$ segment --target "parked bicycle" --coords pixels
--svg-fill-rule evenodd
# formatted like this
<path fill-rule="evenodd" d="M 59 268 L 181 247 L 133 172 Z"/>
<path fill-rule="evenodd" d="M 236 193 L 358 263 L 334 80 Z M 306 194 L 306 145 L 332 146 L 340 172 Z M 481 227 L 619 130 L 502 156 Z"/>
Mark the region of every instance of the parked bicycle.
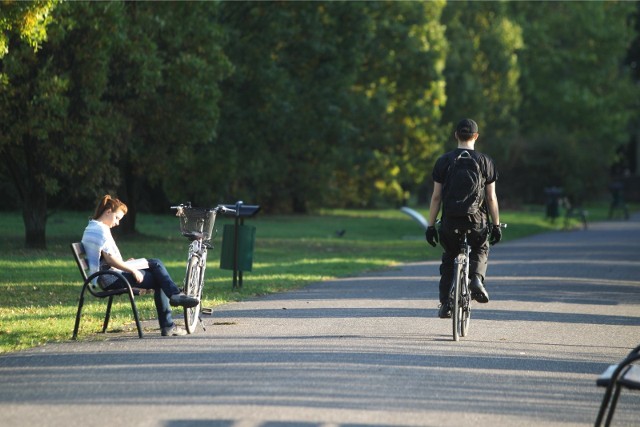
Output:
<path fill-rule="evenodd" d="M 180 217 L 180 227 L 182 235 L 188 238 L 191 242 L 189 246 L 186 270 L 184 282 L 184 292 L 188 295 L 194 296 L 201 300 L 204 284 L 204 279 L 208 249 L 213 249 L 212 240 L 214 236 L 214 227 L 217 214 L 221 212 L 235 213 L 235 210 L 219 205 L 214 208 L 200 208 L 192 207 L 190 201 L 188 203 L 170 207 L 177 210 L 176 216 Z M 201 303 L 194 307 L 184 309 L 185 328 L 189 334 L 193 334 L 199 321 L 202 325 L 201 316 Z"/>
<path fill-rule="evenodd" d="M 459 341 L 459 338 L 467 336 L 469 329 L 471 313 L 471 293 L 469 289 L 469 261 L 470 247 L 467 240 L 467 236 L 471 230 L 460 229 L 456 229 L 455 232 L 460 238 L 460 251 L 454 262 L 454 273 L 449 298 L 449 305 L 452 314 L 453 338 L 454 341 Z M 507 224 L 502 223 L 499 227 L 506 228 Z"/>

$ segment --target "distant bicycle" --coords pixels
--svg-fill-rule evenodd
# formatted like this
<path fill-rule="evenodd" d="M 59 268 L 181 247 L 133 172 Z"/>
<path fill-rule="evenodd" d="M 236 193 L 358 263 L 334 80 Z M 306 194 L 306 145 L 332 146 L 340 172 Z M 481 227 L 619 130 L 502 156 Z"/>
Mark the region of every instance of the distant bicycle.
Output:
<path fill-rule="evenodd" d="M 468 335 L 471 313 L 471 294 L 469 288 L 469 261 L 470 247 L 467 240 L 467 236 L 471 230 L 465 229 L 455 229 L 454 232 L 460 237 L 460 251 L 454 262 L 454 272 L 449 297 L 449 306 L 452 312 L 453 340 L 458 342 L 460 338 Z M 508 224 L 500 224 L 500 228 L 506 228 Z"/>
<path fill-rule="evenodd" d="M 176 216 L 180 218 L 180 227 L 182 235 L 188 238 L 191 242 L 189 246 L 186 270 L 184 282 L 184 293 L 196 297 L 201 301 L 204 284 L 204 278 L 206 266 L 207 250 L 213 248 L 212 241 L 216 217 L 219 212 L 228 212 L 235 213 L 235 210 L 219 205 L 214 208 L 198 208 L 192 207 L 190 201 L 188 203 L 170 207 L 177 210 Z M 201 302 L 195 307 L 184 309 L 185 328 L 189 334 L 194 334 L 198 321 L 202 324 L 200 315 L 201 307 Z"/>

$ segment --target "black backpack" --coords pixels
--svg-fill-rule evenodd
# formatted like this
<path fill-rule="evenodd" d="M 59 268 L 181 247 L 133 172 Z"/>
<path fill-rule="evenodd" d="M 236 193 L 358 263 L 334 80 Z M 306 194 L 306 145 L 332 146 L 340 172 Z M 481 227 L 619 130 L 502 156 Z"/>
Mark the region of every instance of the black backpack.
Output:
<path fill-rule="evenodd" d="M 443 215 L 450 217 L 467 217 L 478 213 L 484 201 L 485 183 L 486 180 L 481 171 L 479 164 L 471 154 L 465 150 L 457 156 L 449 167 L 443 185 Z"/>

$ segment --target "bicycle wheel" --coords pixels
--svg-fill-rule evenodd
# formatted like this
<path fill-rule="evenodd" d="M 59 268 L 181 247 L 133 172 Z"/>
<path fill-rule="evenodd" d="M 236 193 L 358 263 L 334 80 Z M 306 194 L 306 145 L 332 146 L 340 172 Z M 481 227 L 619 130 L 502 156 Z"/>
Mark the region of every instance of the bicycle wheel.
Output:
<path fill-rule="evenodd" d="M 460 295 L 461 281 L 461 266 L 456 263 L 454 270 L 454 276 L 452 286 L 451 298 L 450 307 L 452 314 L 453 338 L 454 341 L 458 341 L 461 334 L 462 310 Z"/>
<path fill-rule="evenodd" d="M 470 295 L 468 287 L 468 279 L 465 278 L 462 284 L 463 294 L 461 298 L 462 302 L 461 313 L 461 322 L 460 335 L 463 337 L 467 336 L 469 328 L 471 314 L 471 310 L 470 305 L 471 304 Z"/>
<path fill-rule="evenodd" d="M 200 299 L 202 294 L 203 283 L 202 270 L 200 263 L 200 258 L 197 256 L 192 256 L 189 260 L 185 282 L 185 293 L 189 295 L 194 296 Z M 185 328 L 189 334 L 194 333 L 199 319 L 201 302 L 197 306 L 190 308 L 184 308 L 184 312 Z"/>

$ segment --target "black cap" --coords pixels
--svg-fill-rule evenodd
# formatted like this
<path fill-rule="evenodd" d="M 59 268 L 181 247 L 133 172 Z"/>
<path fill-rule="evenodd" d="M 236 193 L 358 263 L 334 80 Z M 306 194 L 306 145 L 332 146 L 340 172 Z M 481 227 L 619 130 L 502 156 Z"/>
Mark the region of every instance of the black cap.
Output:
<path fill-rule="evenodd" d="M 457 123 L 456 132 L 460 135 L 464 135 L 469 136 L 478 133 L 478 128 L 477 124 L 474 120 L 470 119 L 464 119 Z"/>

